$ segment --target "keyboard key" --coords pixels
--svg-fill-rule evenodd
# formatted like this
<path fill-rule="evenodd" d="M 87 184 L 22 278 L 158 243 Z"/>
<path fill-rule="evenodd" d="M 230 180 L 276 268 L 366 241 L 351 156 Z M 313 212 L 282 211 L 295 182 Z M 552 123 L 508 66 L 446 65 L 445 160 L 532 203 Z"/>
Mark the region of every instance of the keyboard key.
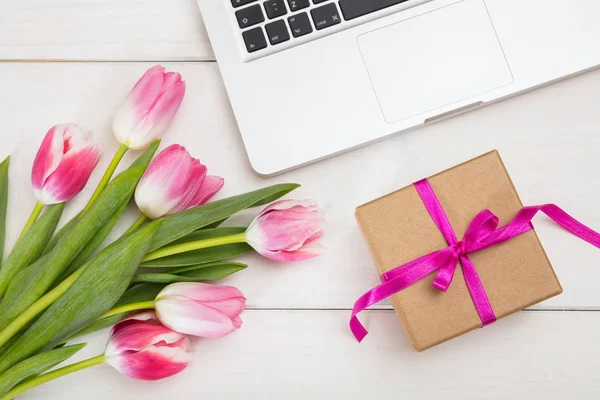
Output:
<path fill-rule="evenodd" d="M 263 49 L 267 47 L 267 43 L 261 27 L 258 27 L 253 29 L 243 32 L 243 38 L 248 52 L 251 53 Z"/>
<path fill-rule="evenodd" d="M 326 1 L 329 1 L 327 0 L 313 0 L 313 4 L 317 5 L 318 4 L 322 3 Z"/>
<path fill-rule="evenodd" d="M 272 23 L 265 25 L 266 31 L 271 45 L 275 45 L 286 41 L 290 39 L 290 37 L 284 20 L 279 20 Z"/>
<path fill-rule="evenodd" d="M 313 30 L 307 13 L 305 12 L 289 17 L 288 20 L 292 34 L 295 38 L 311 33 Z"/>
<path fill-rule="evenodd" d="M 279 17 L 285 15 L 287 12 L 285 5 L 284 0 L 270 0 L 263 3 L 268 17 L 271 19 Z"/>
<path fill-rule="evenodd" d="M 345 0 L 340 0 L 339 5 L 342 11 L 345 20 L 351 20 L 370 13 L 381 10 L 385 8 L 405 2 L 406 0 L 371 0 L 367 1 Z"/>
<path fill-rule="evenodd" d="M 238 21 L 239 27 L 242 29 L 255 25 L 264 21 L 265 19 L 262 10 L 259 4 L 253 6 L 242 9 L 236 12 L 236 17 Z"/>
<path fill-rule="evenodd" d="M 331 3 L 311 10 L 311 14 L 313 19 L 314 24 L 317 30 L 319 30 L 335 25 L 339 24 L 341 22 L 341 18 L 336 7 L 335 3 Z"/>
<path fill-rule="evenodd" d="M 258 0 L 231 0 L 232 6 L 237 8 L 238 7 L 251 3 Z"/>
<path fill-rule="evenodd" d="M 288 5 L 290 9 L 290 11 L 294 12 L 308 7 L 310 6 L 310 4 L 309 0 L 288 0 Z"/>

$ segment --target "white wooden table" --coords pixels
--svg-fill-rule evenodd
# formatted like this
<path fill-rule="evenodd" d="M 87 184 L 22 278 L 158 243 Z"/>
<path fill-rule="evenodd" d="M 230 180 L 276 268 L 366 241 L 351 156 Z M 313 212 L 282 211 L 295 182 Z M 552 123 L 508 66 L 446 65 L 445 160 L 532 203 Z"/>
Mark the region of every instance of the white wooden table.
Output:
<path fill-rule="evenodd" d="M 545 88 L 270 179 L 259 178 L 250 169 L 195 0 L 1 0 L 0 5 L 0 143 L 4 145 L 17 137 L 20 143 L 12 163 L 9 228 L 13 235 L 22 226 L 35 201 L 27 178 L 35 151 L 46 130 L 55 123 L 73 121 L 92 129 L 104 141 L 107 155 L 91 180 L 95 183 L 116 147 L 109 128 L 113 113 L 131 86 L 146 68 L 158 62 L 182 73 L 189 86 L 186 100 L 164 143 L 180 142 L 209 166 L 211 171 L 227 178 L 221 197 L 279 182 L 292 181 L 304 184 L 295 196 L 317 198 L 327 211 L 330 229 L 323 242 L 330 249 L 323 257 L 295 265 L 277 265 L 253 255 L 245 259 L 252 267 L 226 281 L 241 288 L 249 300 L 242 330 L 220 340 L 197 340 L 195 360 L 189 369 L 175 378 L 155 383 L 137 382 L 124 377 L 105 365 L 45 385 L 22 397 L 26 399 L 198 399 L 354 399 L 377 398 L 433 399 L 597 399 L 600 394 L 600 345 L 600 268 L 599 251 L 565 233 L 540 216 L 534 223 L 566 292 L 539 306 L 420 354 L 412 353 L 391 308 L 385 303 L 362 315 L 372 334 L 359 346 L 346 326 L 354 299 L 379 281 L 352 214 L 355 206 L 494 148 L 499 149 L 525 204 L 555 202 L 592 227 L 600 230 L 600 95 L 600 71 L 591 72 Z M 89 345 L 76 359 L 98 354 L 103 349 L 107 331 L 89 336 Z M 72 217 L 86 197 L 85 193 L 66 210 Z"/>

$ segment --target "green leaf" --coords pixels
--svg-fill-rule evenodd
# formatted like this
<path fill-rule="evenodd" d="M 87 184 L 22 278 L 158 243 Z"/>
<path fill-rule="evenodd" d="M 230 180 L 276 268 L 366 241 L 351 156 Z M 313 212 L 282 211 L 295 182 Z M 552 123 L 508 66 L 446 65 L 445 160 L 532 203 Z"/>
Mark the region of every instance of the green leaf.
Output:
<path fill-rule="evenodd" d="M 87 244 L 61 275 L 58 280 L 59 282 L 75 271 L 84 264 L 87 259 L 93 254 L 110 233 L 123 214 L 130 200 L 128 198 L 122 205 Z"/>
<path fill-rule="evenodd" d="M 115 307 L 130 304 L 154 300 L 166 284 L 157 284 L 147 283 L 134 286 L 128 290 L 119 300 L 115 305 Z M 70 337 L 69 340 L 106 328 L 112 326 L 128 316 L 137 313 L 137 311 L 130 312 L 119 314 L 106 318 L 100 319 L 94 322 Z"/>
<path fill-rule="evenodd" d="M 28 378 L 42 373 L 66 360 L 85 347 L 86 343 L 68 346 L 53 350 L 30 357 L 10 368 L 0 375 L 0 396 L 4 395 L 13 387 L 22 381 Z"/>
<path fill-rule="evenodd" d="M 21 292 L 22 288 L 27 287 L 31 281 L 35 279 L 42 271 L 48 260 L 48 255 L 44 255 L 32 264 L 21 270 L 11 281 L 5 294 L 4 301 L 0 305 L 0 330 L 4 329 L 15 318 L 23 311 L 24 311 L 11 306 L 13 305 L 8 302 L 14 299 L 18 299 L 23 293 Z"/>
<path fill-rule="evenodd" d="M 47 254 L 55 247 L 59 240 L 63 239 L 66 234 L 71 231 L 77 223 L 78 219 L 82 214 L 78 214 L 64 225 L 51 239 L 46 245 L 43 251 L 43 255 Z"/>
<path fill-rule="evenodd" d="M 16 341 L 18 339 L 18 335 L 15 335 L 3 345 L 1 346 L 0 347 L 0 358 L 9 350 Z M 28 324 L 25 328 L 22 329 L 23 331 L 32 324 Z"/>
<path fill-rule="evenodd" d="M 273 201 L 285 195 L 300 186 L 297 184 L 279 184 L 244 194 L 209 203 L 180 213 L 169 215 L 163 218 L 163 223 L 150 249 L 152 251 L 183 237 L 197 230 L 211 225 L 228 218 L 232 215 L 249 208 L 263 205 Z"/>
<path fill-rule="evenodd" d="M 3 302 L 0 305 L 0 330 L 4 328 L 22 312 L 41 297 L 54 283 L 61 274 L 73 261 L 77 256 L 108 222 L 125 201 L 131 197 L 139 180 L 146 169 L 146 165 L 138 166 L 137 162 L 133 166 L 120 174 L 112 180 L 87 212 L 77 217 L 75 224 L 64 233 L 56 245 L 47 255 L 46 263 L 34 272 L 29 271 L 28 280 L 20 279 L 18 285 L 11 282 Z M 153 154 L 154 148 L 149 148 L 140 158 L 146 161 L 150 160 L 149 152 Z"/>
<path fill-rule="evenodd" d="M 245 227 L 225 227 L 221 228 L 211 228 L 195 231 L 169 244 L 169 245 L 173 245 L 180 244 L 213 238 L 233 235 L 245 232 L 248 229 Z"/>
<path fill-rule="evenodd" d="M 68 337 L 93 323 L 114 305 L 126 291 L 134 274 L 160 226 L 161 221 L 154 221 L 121 238 L 98 253 L 90 262 L 81 275 L 54 304 L 49 307 L 33 325 L 22 334 L 10 350 L 0 360 L 0 373 L 24 359 L 44 349 L 50 349 L 61 343 Z"/>
<path fill-rule="evenodd" d="M 97 331 L 103 329 L 113 326 L 128 316 L 133 315 L 137 311 L 127 312 L 128 313 L 117 314 L 110 317 L 99 319 L 78 332 L 74 334 L 65 340 L 65 343 L 72 340 L 80 337 Z"/>
<path fill-rule="evenodd" d="M 204 264 L 172 271 L 165 273 L 148 273 L 136 274 L 133 279 L 133 282 L 171 283 L 180 282 L 188 282 L 213 281 L 221 279 L 247 268 L 246 264 L 230 262 L 224 263 Z"/>
<path fill-rule="evenodd" d="M 9 181 L 9 174 L 10 155 L 0 164 L 0 264 L 2 264 L 5 242 L 6 225 L 7 205 L 8 201 Z"/>
<path fill-rule="evenodd" d="M 122 306 L 124 305 L 154 300 L 166 285 L 165 284 L 143 283 L 145 284 L 136 285 L 127 290 L 127 291 L 119 300 L 114 306 Z"/>
<path fill-rule="evenodd" d="M 231 259 L 252 251 L 252 247 L 245 243 L 235 243 L 226 245 L 191 251 L 148 261 L 142 263 L 142 267 L 152 268 L 175 267 L 195 265 L 206 263 L 211 263 Z M 246 228 L 233 227 L 231 228 L 224 228 L 206 229 L 193 232 L 182 238 L 172 243 L 171 245 L 180 244 L 219 237 L 228 236 L 245 232 Z"/>
<path fill-rule="evenodd" d="M 147 167 L 152 159 L 160 144 L 160 139 L 156 139 L 130 166 L 129 169 L 140 167 L 148 168 Z M 52 250 L 58 242 L 63 237 L 77 224 L 77 220 L 82 214 L 78 214 L 64 226 L 59 231 L 48 243 L 45 249 L 43 254 L 46 254 Z"/>
<path fill-rule="evenodd" d="M 70 231 L 66 233 L 53 250 L 47 254 L 46 262 L 35 273 L 30 276 L 28 281 L 19 280 L 19 287 L 12 281 L 4 300 L 0 305 L 0 329 L 4 329 L 15 318 L 43 295 L 52 285 L 56 279 L 103 226 L 120 206 L 124 200 L 130 196 L 143 172 L 143 168 L 135 168 L 124 172 L 112 181 L 91 208 L 79 218 L 76 225 Z"/>
<path fill-rule="evenodd" d="M 130 168 L 144 167 L 148 166 L 157 150 L 160 145 L 161 141 L 160 139 L 155 139 L 151 144 L 141 155 L 136 158 L 130 166 Z"/>
<path fill-rule="evenodd" d="M 45 246 L 52 236 L 61 217 L 65 206 L 64 202 L 50 206 L 39 219 L 35 221 L 31 227 L 26 233 L 22 239 L 17 242 L 0 270 L 0 297 L 3 296 L 10 282 L 18 272 L 38 259 L 42 253 Z"/>

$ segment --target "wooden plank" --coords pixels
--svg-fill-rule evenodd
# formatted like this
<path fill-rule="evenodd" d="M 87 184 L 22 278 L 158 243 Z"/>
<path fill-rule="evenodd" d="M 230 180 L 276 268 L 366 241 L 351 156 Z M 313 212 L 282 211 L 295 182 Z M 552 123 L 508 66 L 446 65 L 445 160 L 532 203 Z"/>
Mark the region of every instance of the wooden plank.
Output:
<path fill-rule="evenodd" d="M 223 339 L 195 341 L 195 357 L 188 369 L 176 377 L 153 383 L 130 380 L 107 366 L 98 366 L 41 386 L 24 396 L 22 400 L 71 399 L 146 399 L 189 399 L 209 397 L 213 399 L 364 399 L 387 398 L 469 400 L 506 399 L 521 400 L 557 400 L 561 399 L 596 400 L 600 394 L 600 381 L 596 378 L 600 365 L 600 349 L 596 344 L 600 328 L 600 320 L 595 312 L 524 312 L 422 353 L 413 353 L 401 333 L 398 321 L 392 312 L 378 311 L 369 312 L 367 318 L 372 334 L 361 344 L 356 343 L 347 328 L 348 313 L 337 311 L 250 311 L 243 315 L 245 322 L 241 330 Z M 76 360 L 102 353 L 107 334 L 103 332 L 91 336 L 89 346 L 76 356 Z"/>
<path fill-rule="evenodd" d="M 299 182 L 304 185 L 293 197 L 318 199 L 328 214 L 329 232 L 322 240 L 329 249 L 323 257 L 294 265 L 282 265 L 267 261 L 256 255 L 242 258 L 252 266 L 226 282 L 240 286 L 248 298 L 250 307 L 287 308 L 350 308 L 356 298 L 378 282 L 369 254 L 353 217 L 356 206 L 494 148 L 498 147 L 525 204 L 556 202 L 592 227 L 600 230 L 600 216 L 597 211 L 600 188 L 596 183 L 600 172 L 599 148 L 600 70 L 493 105 L 468 114 L 389 139 L 277 177 L 263 178 L 253 173 L 247 161 L 234 118 L 216 65 L 209 63 L 174 63 L 166 66 L 182 73 L 188 84 L 188 94 L 179 114 L 163 144 L 181 143 L 208 165 L 210 172 L 226 177 L 226 185 L 219 197 L 236 194 L 279 182 Z M 13 243 L 34 203 L 29 182 L 29 171 L 37 146 L 48 128 L 59 122 L 74 121 L 92 129 L 104 141 L 106 154 L 90 182 L 96 183 L 117 145 L 110 132 L 111 118 L 124 96 L 149 63 L 0 63 L 1 85 L 0 98 L 4 137 L 21 134 L 21 143 L 13 159 L 8 242 Z M 544 303 L 541 307 L 564 308 L 600 308 L 598 250 L 562 231 L 543 216 L 534 222 L 566 292 Z M 67 210 L 67 215 L 73 216 L 92 190 L 91 185 Z M 257 211 L 251 211 L 236 219 L 233 224 L 248 223 Z M 136 217 L 133 207 L 127 215 L 127 224 Z"/>
<path fill-rule="evenodd" d="M 195 0 L 59 0 L 50 2 L 42 0 L 3 0 L 0 4 L 0 60 L 213 60 L 214 56 Z"/>

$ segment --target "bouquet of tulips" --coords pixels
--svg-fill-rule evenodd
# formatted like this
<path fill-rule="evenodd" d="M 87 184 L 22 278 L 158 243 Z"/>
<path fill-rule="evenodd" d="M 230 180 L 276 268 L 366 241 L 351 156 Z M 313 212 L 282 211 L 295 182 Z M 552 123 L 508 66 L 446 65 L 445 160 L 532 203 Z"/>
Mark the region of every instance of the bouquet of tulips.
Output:
<path fill-rule="evenodd" d="M 213 202 L 206 202 L 222 188 L 224 179 L 206 174 L 208 169 L 179 145 L 170 145 L 152 160 L 160 141 L 184 98 L 185 86 L 180 75 L 157 66 L 147 71 L 131 91 L 113 121 L 113 132 L 121 144 L 93 194 L 81 212 L 57 230 L 66 203 L 83 189 L 102 155 L 101 147 L 91 133 L 73 124 L 58 125 L 50 129 L 42 142 L 33 164 L 31 179 L 37 203 L 18 240 L 0 267 L 0 400 L 11 399 L 34 387 L 67 374 L 105 362 L 129 377 L 145 380 L 159 380 L 183 371 L 191 360 L 192 351 L 188 335 L 215 338 L 222 337 L 240 328 L 246 298 L 237 288 L 208 283 L 245 269 L 245 265 L 228 260 L 254 249 L 265 257 L 279 261 L 299 261 L 318 255 L 322 251 L 315 240 L 322 235 L 323 216 L 312 201 L 280 200 L 266 207 L 248 227 L 220 227 L 229 217 L 248 208 L 267 205 L 297 188 L 297 184 L 281 184 Z M 85 346 L 77 339 L 88 333 L 114 325 L 105 352 L 93 358 L 54 369 Z M 141 216 L 122 236 L 104 248 L 99 248 L 119 220 L 131 198 L 135 198 Z M 9 158 L 0 164 L 0 260 L 4 245 Z M 128 150 L 144 150 L 129 167 L 113 178 L 117 166 Z"/>

